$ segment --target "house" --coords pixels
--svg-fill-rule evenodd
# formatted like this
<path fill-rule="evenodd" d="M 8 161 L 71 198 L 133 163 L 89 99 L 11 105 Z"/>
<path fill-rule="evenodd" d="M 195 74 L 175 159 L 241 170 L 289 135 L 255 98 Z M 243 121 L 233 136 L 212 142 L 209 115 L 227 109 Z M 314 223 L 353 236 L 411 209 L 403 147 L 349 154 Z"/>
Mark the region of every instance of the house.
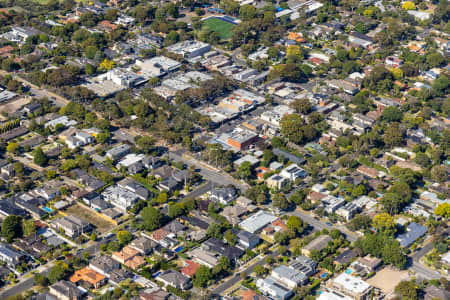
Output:
<path fill-rule="evenodd" d="M 148 169 L 153 170 L 163 165 L 164 162 L 157 157 L 153 156 L 145 156 L 142 161 L 141 161 L 144 167 Z"/>
<path fill-rule="evenodd" d="M 152 197 L 153 196 L 151 192 L 141 184 L 134 180 L 129 178 L 125 178 L 117 183 L 118 186 L 123 188 L 131 192 L 136 194 L 140 199 L 145 200 Z"/>
<path fill-rule="evenodd" d="M 312 276 L 316 271 L 317 264 L 318 263 L 313 260 L 305 256 L 302 255 L 298 257 L 288 266 L 291 268 L 308 277 Z"/>
<path fill-rule="evenodd" d="M 75 216 L 71 215 L 68 215 L 61 218 L 55 220 L 51 225 L 53 227 L 64 232 L 64 234 L 72 238 L 75 238 L 82 234 L 91 230 L 91 224 Z"/>
<path fill-rule="evenodd" d="M 220 255 L 200 248 L 196 248 L 187 253 L 196 262 L 202 265 L 204 265 L 210 268 L 212 268 L 217 265 L 218 265 L 220 257 Z"/>
<path fill-rule="evenodd" d="M 11 215 L 22 216 L 26 216 L 26 211 L 16 205 L 13 199 L 2 199 L 4 200 L 0 200 L 0 217 L 5 218 Z"/>
<path fill-rule="evenodd" d="M 350 249 L 348 249 L 344 251 L 335 258 L 334 257 L 333 263 L 337 265 L 346 265 L 349 263 L 358 256 L 358 252 L 354 250 Z"/>
<path fill-rule="evenodd" d="M 331 281 L 331 287 L 339 292 L 343 293 L 343 294 L 356 300 L 366 300 L 371 299 L 371 292 L 373 287 L 366 282 L 358 278 L 345 273 L 342 273 Z"/>
<path fill-rule="evenodd" d="M 226 206 L 220 214 L 220 215 L 224 216 L 231 225 L 236 225 L 240 223 L 242 221 L 241 216 L 242 216 L 248 212 L 247 207 L 246 207 L 239 205 L 235 205 L 233 206 Z"/>
<path fill-rule="evenodd" d="M 294 269 L 289 267 L 285 265 L 280 265 L 280 266 L 273 269 L 271 273 L 271 276 L 277 280 L 279 282 L 291 289 L 293 289 L 298 286 L 304 284 L 308 281 L 308 277 Z"/>
<path fill-rule="evenodd" d="M 169 299 L 170 293 L 169 293 L 158 288 L 147 288 L 149 289 L 141 290 L 139 293 L 139 298 L 137 299 L 144 300 L 165 300 Z"/>
<path fill-rule="evenodd" d="M 269 224 L 276 220 L 277 218 L 273 215 L 269 213 L 262 210 L 261 210 L 251 216 L 240 223 L 239 226 L 243 229 L 253 234 L 261 230 Z"/>
<path fill-rule="evenodd" d="M 355 270 L 357 274 L 361 276 L 365 276 L 375 271 L 382 264 L 382 260 L 376 257 L 373 257 L 369 255 L 366 256 L 361 258 L 359 258 L 353 262 L 350 266 L 353 270 Z"/>
<path fill-rule="evenodd" d="M 322 291 L 322 293 L 315 299 L 320 300 L 353 300 L 353 298 L 347 296 L 336 291 L 332 290 Z"/>
<path fill-rule="evenodd" d="M 191 288 L 192 284 L 190 278 L 174 270 L 167 270 L 161 274 L 157 277 L 156 278 L 157 281 L 161 282 L 166 286 L 171 286 L 177 289 L 184 290 Z"/>
<path fill-rule="evenodd" d="M 262 295 L 257 294 L 256 292 L 250 289 L 243 289 L 241 288 L 240 296 L 239 300 L 269 300 L 268 298 Z"/>
<path fill-rule="evenodd" d="M 0 243 L 0 260 L 5 263 L 9 266 L 14 268 L 17 264 L 21 263 L 26 257 L 26 255 L 14 249 L 10 246 L 6 244 L 2 243 Z"/>
<path fill-rule="evenodd" d="M 155 243 L 151 240 L 143 236 L 133 240 L 129 246 L 131 248 L 137 251 L 141 254 L 143 255 L 147 255 L 150 254 L 155 246 Z"/>
<path fill-rule="evenodd" d="M 265 183 L 269 188 L 280 189 L 287 184 L 287 179 L 278 174 L 273 174 L 273 175 L 266 179 Z"/>
<path fill-rule="evenodd" d="M 113 270 L 118 269 L 120 268 L 120 264 L 109 256 L 104 255 L 102 256 L 97 256 L 93 258 L 89 261 L 89 268 L 106 277 L 109 277 L 109 275 Z"/>
<path fill-rule="evenodd" d="M 245 250 L 246 249 L 252 249 L 256 247 L 260 242 L 260 238 L 256 235 L 246 231 L 240 231 L 236 234 L 238 246 L 239 247 Z"/>
<path fill-rule="evenodd" d="M 427 228 L 421 225 L 414 222 L 413 222 L 408 225 L 406 229 L 406 233 L 399 235 L 396 239 L 400 244 L 403 247 L 408 248 L 418 239 L 423 236 L 427 233 Z"/>
<path fill-rule="evenodd" d="M 442 288 L 439 288 L 433 285 L 430 285 L 424 289 L 425 294 L 424 297 L 425 300 L 430 300 L 441 299 L 446 300 L 450 299 L 450 291 L 446 290 Z"/>
<path fill-rule="evenodd" d="M 76 285 L 69 281 L 62 280 L 57 282 L 50 286 L 50 293 L 55 296 L 59 298 L 57 299 L 64 300 L 81 300 L 84 293 L 83 291 L 79 289 Z"/>
<path fill-rule="evenodd" d="M 321 204 L 325 209 L 326 212 L 331 214 L 335 212 L 346 203 L 344 198 L 339 197 L 335 197 L 331 195 L 327 195 L 326 197 L 321 200 Z"/>
<path fill-rule="evenodd" d="M 361 165 L 355 170 L 359 173 L 370 178 L 374 179 L 382 176 L 384 173 L 373 168 L 364 166 L 365 165 Z"/>
<path fill-rule="evenodd" d="M 114 161 L 121 159 L 121 158 L 130 153 L 130 146 L 127 144 L 121 144 L 119 145 L 114 147 L 110 149 L 105 152 L 105 156 L 110 159 Z"/>
<path fill-rule="evenodd" d="M 302 248 L 302 254 L 307 256 L 311 256 L 311 252 L 314 251 L 320 251 L 325 248 L 332 239 L 330 236 L 326 235 L 321 235 Z"/>
<path fill-rule="evenodd" d="M 215 238 L 211 238 L 201 244 L 201 248 L 204 250 L 210 251 L 224 256 L 231 261 L 235 261 L 236 260 L 243 255 L 244 251 L 236 247 L 230 246 L 221 240 Z"/>
<path fill-rule="evenodd" d="M 222 187 L 218 188 L 213 188 L 211 191 L 210 199 L 213 201 L 218 202 L 221 204 L 226 205 L 235 199 L 237 196 L 236 190 L 232 187 Z"/>
<path fill-rule="evenodd" d="M 122 249 L 122 250 L 118 252 L 114 252 L 112 255 L 112 258 L 122 264 L 124 264 L 128 261 L 135 257 L 135 256 L 139 255 L 139 252 L 129 246 L 127 246 Z"/>
<path fill-rule="evenodd" d="M 288 299 L 293 295 L 293 291 L 279 283 L 278 282 L 278 281 L 270 276 L 264 279 L 261 278 L 257 280 L 256 285 L 256 286 L 263 294 L 271 297 L 278 300 L 284 300 Z"/>
<path fill-rule="evenodd" d="M 87 267 L 84 268 L 76 271 L 75 272 L 69 279 L 72 283 L 86 287 L 86 286 L 95 288 L 96 289 L 100 288 L 102 286 L 106 283 L 106 277 L 103 275 Z"/>
<path fill-rule="evenodd" d="M 200 265 L 190 260 L 186 260 L 185 262 L 185 266 L 181 269 L 181 273 L 191 278 L 192 278 L 197 270 L 200 266 Z"/>
<path fill-rule="evenodd" d="M 103 198 L 108 201 L 117 208 L 122 211 L 126 211 L 139 200 L 140 197 L 137 194 L 117 185 L 113 186 L 109 186 L 102 194 Z"/>
<path fill-rule="evenodd" d="M 276 148 L 271 151 L 277 156 L 282 157 L 283 157 L 288 160 L 297 165 L 301 165 L 305 163 L 306 161 L 305 159 L 296 155 L 290 153 L 286 151 L 279 148 Z M 272 167 L 271 168 L 272 170 Z"/>
<path fill-rule="evenodd" d="M 163 227 L 162 228 L 172 234 L 176 236 L 182 236 L 186 234 L 186 230 L 188 229 L 185 225 L 181 223 L 177 220 L 173 220 L 167 224 Z"/>
<path fill-rule="evenodd" d="M 292 164 L 290 165 L 281 171 L 279 175 L 288 180 L 293 181 L 297 180 L 297 179 L 306 177 L 306 171 L 301 168 L 297 165 L 296 164 Z"/>
<path fill-rule="evenodd" d="M 83 131 L 81 131 L 77 130 L 74 134 L 66 138 L 65 141 L 66 145 L 71 149 L 75 149 L 77 147 L 81 147 L 89 144 L 93 142 L 94 142 L 94 137 L 90 134 Z"/>

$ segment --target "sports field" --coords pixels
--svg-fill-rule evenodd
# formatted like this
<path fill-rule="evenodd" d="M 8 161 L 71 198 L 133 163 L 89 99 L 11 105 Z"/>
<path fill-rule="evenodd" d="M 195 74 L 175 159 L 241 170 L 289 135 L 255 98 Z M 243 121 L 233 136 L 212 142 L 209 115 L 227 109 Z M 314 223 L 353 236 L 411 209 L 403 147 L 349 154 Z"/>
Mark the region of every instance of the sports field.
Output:
<path fill-rule="evenodd" d="M 227 39 L 231 37 L 231 31 L 232 29 L 235 25 L 231 23 L 218 18 L 212 17 L 203 21 L 203 27 L 207 27 L 211 30 L 217 32 L 222 40 L 223 40 Z"/>

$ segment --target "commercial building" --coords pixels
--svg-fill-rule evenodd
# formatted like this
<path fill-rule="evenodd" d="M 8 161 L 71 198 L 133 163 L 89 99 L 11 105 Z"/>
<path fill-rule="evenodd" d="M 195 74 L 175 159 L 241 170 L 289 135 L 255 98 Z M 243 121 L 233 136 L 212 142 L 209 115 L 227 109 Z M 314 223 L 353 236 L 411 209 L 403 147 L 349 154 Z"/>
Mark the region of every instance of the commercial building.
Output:
<path fill-rule="evenodd" d="M 212 47 L 208 44 L 203 42 L 197 41 L 187 40 L 178 43 L 171 46 L 167 47 L 167 51 L 170 52 L 180 55 L 187 59 L 191 59 L 204 54 L 210 51 Z"/>
<path fill-rule="evenodd" d="M 169 73 L 177 71 L 181 65 L 178 61 L 162 56 L 157 56 L 152 58 L 144 60 L 137 60 L 136 65 L 141 69 L 140 74 L 144 77 L 148 79 L 155 77 L 160 77 Z"/>

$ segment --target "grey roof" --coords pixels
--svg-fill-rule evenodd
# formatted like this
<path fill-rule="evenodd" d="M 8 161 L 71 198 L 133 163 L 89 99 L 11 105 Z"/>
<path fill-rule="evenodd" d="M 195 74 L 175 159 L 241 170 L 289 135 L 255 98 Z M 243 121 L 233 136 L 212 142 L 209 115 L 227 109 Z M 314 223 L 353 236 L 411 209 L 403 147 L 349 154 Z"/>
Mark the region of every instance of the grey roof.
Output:
<path fill-rule="evenodd" d="M 241 227 L 245 230 L 251 233 L 254 233 L 262 229 L 267 225 L 277 219 L 274 215 L 271 214 L 261 210 L 240 223 L 240 227 Z"/>
<path fill-rule="evenodd" d="M 402 247 L 408 247 L 412 245 L 417 239 L 423 236 L 427 233 L 427 228 L 414 222 L 410 224 L 409 224 L 407 228 L 407 232 L 398 236 L 397 239 Z"/>
<path fill-rule="evenodd" d="M 280 265 L 280 266 L 272 270 L 273 273 L 277 273 L 280 278 L 286 278 L 297 283 L 297 284 L 305 280 L 307 276 L 303 274 L 294 269 L 289 267 L 285 265 Z"/>
<path fill-rule="evenodd" d="M 303 249 L 311 251 L 312 250 L 321 250 L 327 246 L 329 241 L 333 240 L 332 239 L 330 236 L 326 235 L 321 235 L 312 241 L 307 245 L 303 248 Z"/>
<path fill-rule="evenodd" d="M 53 284 L 50 288 L 53 289 L 61 294 L 65 295 L 71 299 L 77 299 L 82 296 L 83 292 L 79 289 L 78 289 L 76 285 L 68 281 L 62 280 Z"/>
<path fill-rule="evenodd" d="M 305 159 L 296 155 L 290 153 L 286 151 L 279 148 L 275 148 L 274 150 L 273 148 L 273 153 L 278 156 L 282 156 L 286 158 L 290 161 L 292 162 L 300 165 L 305 163 L 306 161 Z"/>

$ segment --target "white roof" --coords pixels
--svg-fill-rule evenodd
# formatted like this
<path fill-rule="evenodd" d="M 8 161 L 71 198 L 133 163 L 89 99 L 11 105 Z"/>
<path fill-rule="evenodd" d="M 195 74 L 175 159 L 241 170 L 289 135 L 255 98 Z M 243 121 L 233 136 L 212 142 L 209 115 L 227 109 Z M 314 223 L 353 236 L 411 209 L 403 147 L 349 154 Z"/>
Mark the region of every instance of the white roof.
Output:
<path fill-rule="evenodd" d="M 240 227 L 249 232 L 254 233 L 259 230 L 266 226 L 267 224 L 271 223 L 277 219 L 275 216 L 267 212 L 261 210 L 256 213 L 240 223 Z"/>
<path fill-rule="evenodd" d="M 352 298 L 344 295 L 333 290 L 332 291 L 326 292 L 325 291 L 320 294 L 318 298 L 315 299 L 317 300 L 352 300 Z"/>
<path fill-rule="evenodd" d="M 342 286 L 347 290 L 353 293 L 358 294 L 362 293 L 371 287 L 369 284 L 362 280 L 356 277 L 349 275 L 345 273 L 342 273 L 333 280 L 334 283 Z"/>
<path fill-rule="evenodd" d="M 140 161 L 145 157 L 144 154 L 136 154 L 132 153 L 125 156 L 123 160 L 118 163 L 119 165 L 124 167 L 128 167 L 133 164 Z"/>

